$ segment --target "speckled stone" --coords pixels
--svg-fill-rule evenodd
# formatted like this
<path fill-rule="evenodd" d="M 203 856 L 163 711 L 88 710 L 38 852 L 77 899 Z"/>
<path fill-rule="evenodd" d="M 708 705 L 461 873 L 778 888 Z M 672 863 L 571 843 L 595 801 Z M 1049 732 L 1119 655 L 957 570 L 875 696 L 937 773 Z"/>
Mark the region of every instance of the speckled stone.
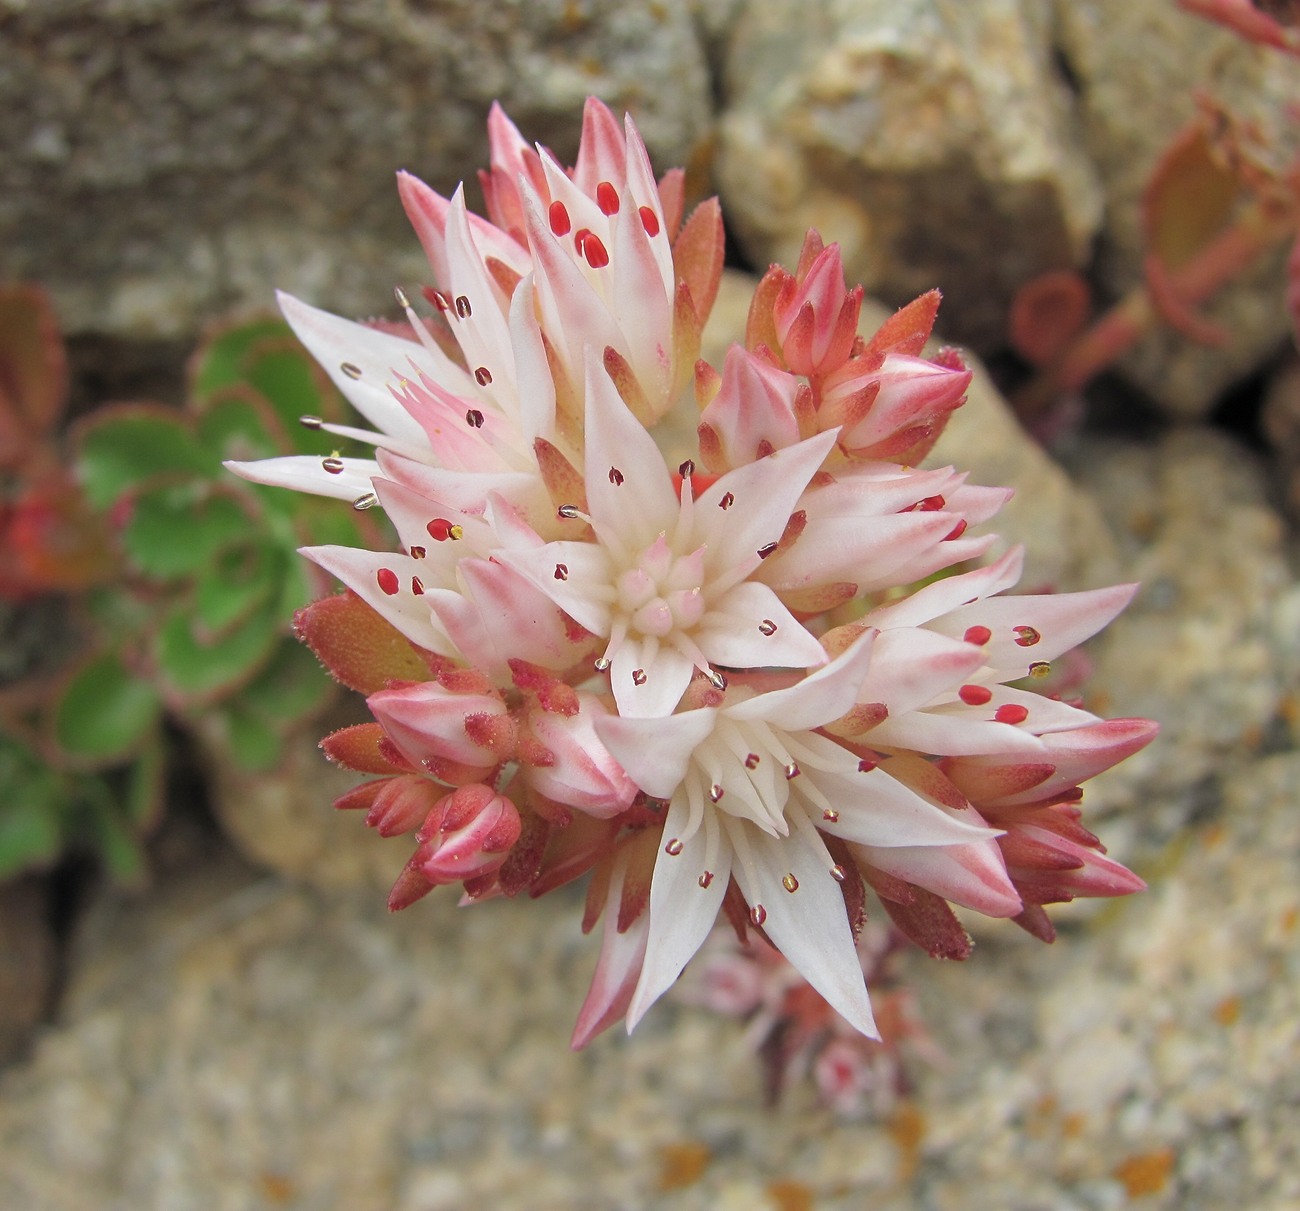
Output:
<path fill-rule="evenodd" d="M 4 148 L 5 188 L 0 193 L 0 245 L 6 249 L 5 273 L 41 281 L 53 291 L 65 329 L 133 339 L 191 335 L 214 315 L 234 307 L 267 306 L 277 285 L 344 314 L 368 315 L 384 307 L 395 282 L 422 283 L 429 273 L 398 202 L 393 173 L 407 167 L 448 192 L 486 161 L 485 117 L 492 99 L 501 99 L 529 136 L 551 144 L 566 162 L 576 148 L 583 98 L 592 93 L 635 113 L 658 164 L 686 163 L 704 141 L 712 118 L 704 48 L 687 0 L 633 6 L 609 0 L 506 0 L 500 2 L 389 0 L 251 0 L 215 5 L 204 0 L 0 0 L 0 148 Z"/>
<path fill-rule="evenodd" d="M 670 1001 L 656 1008 L 631 1040 L 614 1031 L 576 1057 L 563 1047 L 594 955 L 578 933 L 574 895 L 457 910 L 447 895 L 388 919 L 375 897 L 305 891 L 222 860 L 169 884 L 140 905 L 102 904 L 87 928 L 62 1023 L 46 1032 L 32 1060 L 0 1076 L 0 1205 L 58 1211 L 247 1211 L 279 1205 L 325 1211 L 455 1211 L 468 1205 L 550 1211 L 778 1209 L 777 1193 L 803 1192 L 818 1211 L 1004 1208 L 1008 1211 L 1117 1211 L 1142 1191 L 1149 1211 L 1284 1211 L 1300 1200 L 1300 1094 L 1294 1062 L 1300 1037 L 1292 996 L 1300 970 L 1295 864 L 1300 854 L 1300 825 L 1292 804 L 1300 758 L 1291 753 L 1258 763 L 1236 762 L 1217 816 L 1188 832 L 1145 872 L 1153 888 L 1043 946 L 1001 925 L 963 966 L 910 957 L 906 970 L 945 1062 L 916 1072 L 917 1094 L 885 1123 L 839 1123 L 798 1086 L 778 1111 L 762 1109 L 758 1071 L 735 1023 Z M 674 1190 L 663 1187 L 683 1149 L 700 1159 L 699 1173 Z"/>

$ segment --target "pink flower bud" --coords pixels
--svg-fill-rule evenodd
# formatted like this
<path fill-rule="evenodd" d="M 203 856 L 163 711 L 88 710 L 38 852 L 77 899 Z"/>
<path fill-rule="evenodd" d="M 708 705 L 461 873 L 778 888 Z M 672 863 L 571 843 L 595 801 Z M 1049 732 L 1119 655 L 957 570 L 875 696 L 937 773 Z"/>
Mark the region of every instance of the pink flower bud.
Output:
<path fill-rule="evenodd" d="M 376 719 L 405 759 L 455 785 L 479 780 L 514 753 L 514 724 L 500 695 L 490 688 L 472 687 L 459 693 L 436 680 L 397 686 L 370 695 L 367 702 Z"/>
<path fill-rule="evenodd" d="M 432 884 L 454 883 L 495 871 L 502 865 L 508 852 L 521 835 L 521 820 L 518 810 L 509 799 L 483 784 L 461 786 L 438 802 L 417 834 L 420 844 L 413 863 Z"/>
<path fill-rule="evenodd" d="M 842 365 L 852 352 L 863 295 L 862 286 L 847 290 L 838 244 L 832 244 L 820 251 L 798 278 L 789 277 L 784 281 L 773 306 L 773 315 L 786 364 L 793 373 L 808 375 L 825 375 Z"/>
<path fill-rule="evenodd" d="M 598 818 L 608 818 L 627 808 L 635 796 L 637 788 L 595 733 L 593 717 L 610 713 L 599 699 L 584 693 L 577 696 L 581 709 L 575 714 L 567 716 L 538 709 L 529 713 L 528 725 L 532 735 L 554 758 L 550 763 L 531 766 L 525 772 L 527 783 L 547 797 Z"/>

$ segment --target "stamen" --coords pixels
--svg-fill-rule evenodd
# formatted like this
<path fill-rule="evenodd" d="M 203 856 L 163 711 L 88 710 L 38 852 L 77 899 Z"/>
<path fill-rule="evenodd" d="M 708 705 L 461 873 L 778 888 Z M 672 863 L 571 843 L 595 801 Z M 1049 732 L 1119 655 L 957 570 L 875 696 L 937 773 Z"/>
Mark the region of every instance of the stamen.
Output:
<path fill-rule="evenodd" d="M 363 511 L 373 507 L 378 503 L 378 496 L 373 492 L 368 492 L 356 498 L 352 501 L 352 506 L 355 511 Z"/>
<path fill-rule="evenodd" d="M 992 697 L 991 690 L 983 686 L 967 684 L 961 686 L 958 691 L 959 698 L 966 704 L 972 706 L 979 706 L 988 703 Z"/>
<path fill-rule="evenodd" d="M 797 878 L 791 873 L 786 873 L 782 879 L 782 884 L 786 891 L 793 894 L 798 889 L 799 885 Z"/>
<path fill-rule="evenodd" d="M 465 422 L 472 428 L 482 428 L 484 423 L 484 415 L 479 409 L 469 409 L 465 415 Z"/>
<path fill-rule="evenodd" d="M 978 646 L 982 646 L 988 643 L 992 635 L 991 630 L 985 626 L 972 626 L 965 631 L 963 638 L 965 642 Z"/>
<path fill-rule="evenodd" d="M 597 269 L 603 268 L 609 264 L 609 254 L 602 241 L 593 233 L 588 233 L 581 246 L 582 254 L 592 269 Z"/>
<path fill-rule="evenodd" d="M 848 877 L 844 867 L 839 864 L 835 864 L 830 869 L 830 874 L 833 879 L 840 883 L 844 883 Z"/>
<path fill-rule="evenodd" d="M 1027 708 L 1019 704 L 1005 704 L 997 708 L 994 717 L 997 722 L 1014 725 L 1022 723 L 1027 719 L 1029 712 Z"/>
<path fill-rule="evenodd" d="M 593 662 L 593 666 L 597 672 L 605 672 L 610 668 L 612 663 L 611 659 L 606 656 L 597 657 Z"/>
<path fill-rule="evenodd" d="M 765 909 L 761 904 L 756 904 L 751 908 L 749 916 L 751 921 L 755 927 L 761 927 L 765 922 L 767 918 L 767 914 Z"/>
<path fill-rule="evenodd" d="M 840 816 L 839 812 L 834 809 L 828 808 L 823 810 L 822 816 L 823 820 L 829 823 L 838 823 Z"/>
<path fill-rule="evenodd" d="M 643 669 L 634 669 L 631 675 L 634 685 L 638 687 L 644 685 L 647 681 L 647 675 Z"/>
<path fill-rule="evenodd" d="M 624 482 L 625 477 L 621 471 L 616 467 L 611 466 L 608 473 L 608 478 L 610 483 L 615 486 L 621 486 Z"/>
<path fill-rule="evenodd" d="M 475 369 L 474 376 L 477 383 L 481 386 L 486 386 L 492 383 L 493 377 L 490 371 L 486 367 L 480 366 Z"/>
<path fill-rule="evenodd" d="M 312 415 L 304 415 L 299 417 L 299 423 L 304 427 L 313 430 L 319 430 L 324 423 L 323 418 Z"/>
<path fill-rule="evenodd" d="M 342 459 L 336 456 L 331 456 L 322 460 L 322 469 L 330 474 L 339 474 L 344 471 L 345 465 Z"/>
<path fill-rule="evenodd" d="M 965 518 L 959 520 L 952 530 L 946 535 L 943 541 L 952 541 L 961 537 L 967 531 L 968 523 Z"/>
<path fill-rule="evenodd" d="M 671 856 L 676 856 L 680 855 L 684 847 L 683 842 L 677 838 L 672 838 L 664 845 L 664 852 Z"/>
<path fill-rule="evenodd" d="M 340 366 L 341 371 L 348 377 L 355 380 L 359 380 L 362 376 L 362 372 L 360 368 L 349 362 L 343 362 Z"/>
<path fill-rule="evenodd" d="M 455 307 L 458 318 L 469 318 L 472 314 L 472 307 L 469 299 L 466 295 L 462 294 L 455 297 Z"/>
<path fill-rule="evenodd" d="M 877 762 L 866 758 L 859 760 L 857 767 L 858 772 L 863 773 L 868 773 L 877 768 Z"/>
<path fill-rule="evenodd" d="M 777 630 L 777 624 L 769 619 L 764 619 L 758 625 L 758 630 L 765 636 L 771 637 Z"/>
<path fill-rule="evenodd" d="M 679 465 L 678 471 L 680 476 L 684 479 L 689 479 L 694 473 L 696 468 L 694 461 L 688 458 Z"/>
<path fill-rule="evenodd" d="M 444 518 L 435 518 L 426 525 L 426 530 L 435 541 L 442 542 L 449 540 L 455 541 L 463 538 L 463 529 L 459 524 L 453 523 Z"/>
<path fill-rule="evenodd" d="M 792 780 L 800 775 L 801 771 L 797 763 L 792 761 L 783 767 L 783 771 L 787 780 Z"/>
<path fill-rule="evenodd" d="M 424 586 L 419 577 L 413 576 L 411 582 L 411 591 L 415 596 L 423 595 L 424 591 Z"/>
<path fill-rule="evenodd" d="M 746 767 L 751 770 L 756 769 L 760 762 L 760 758 L 759 754 L 751 752 L 746 756 L 744 763 Z"/>
<path fill-rule="evenodd" d="M 409 553 L 410 557 L 416 560 L 425 558 L 426 554 L 426 547 L 417 545 L 410 548 Z"/>
<path fill-rule="evenodd" d="M 760 559 L 766 559 L 777 550 L 779 544 L 775 541 L 769 543 L 758 549 L 756 553 Z"/>
<path fill-rule="evenodd" d="M 562 581 L 567 581 L 568 577 L 568 566 L 562 563 L 557 563 L 554 572 L 554 579 Z"/>
<path fill-rule="evenodd" d="M 582 517 L 582 514 L 578 506 L 573 504 L 561 504 L 557 510 L 558 517 L 562 519 L 573 519 Z"/>
<path fill-rule="evenodd" d="M 731 507 L 735 500 L 734 494 L 728 490 L 720 499 L 718 503 L 720 508 L 725 511 Z"/>
<path fill-rule="evenodd" d="M 714 876 L 713 872 L 709 870 L 704 870 L 699 877 L 698 882 L 699 886 L 703 889 L 707 889 L 713 880 Z"/>
<path fill-rule="evenodd" d="M 653 209 L 648 206 L 640 206 L 638 212 L 643 226 L 648 235 L 652 237 L 656 236 L 660 230 L 659 220 Z"/>
<path fill-rule="evenodd" d="M 396 573 L 390 569 L 382 568 L 376 572 L 376 577 L 379 588 L 387 595 L 395 595 L 399 591 L 400 583 Z"/>
<path fill-rule="evenodd" d="M 1038 661 L 1030 664 L 1028 670 L 1029 676 L 1036 679 L 1041 679 L 1047 677 L 1051 671 L 1051 666 L 1049 662 L 1045 661 Z"/>
<path fill-rule="evenodd" d="M 408 297 L 400 286 L 394 286 L 393 293 L 399 307 L 404 311 L 410 309 L 411 305 L 410 301 Z"/>
<path fill-rule="evenodd" d="M 713 783 L 710 788 L 709 793 L 710 800 L 715 804 L 721 801 L 725 793 L 724 789 L 719 783 Z"/>
<path fill-rule="evenodd" d="M 557 200 L 551 203 L 548 214 L 549 222 L 552 233 L 558 237 L 566 235 L 571 229 L 571 218 L 563 202 Z"/>
<path fill-rule="evenodd" d="M 611 182 L 601 180 L 596 187 L 596 202 L 604 215 L 611 216 L 617 213 L 620 207 L 620 201 L 617 191 Z"/>
<path fill-rule="evenodd" d="M 1016 633 L 1015 643 L 1019 646 L 1024 647 L 1033 646 L 1040 642 L 1042 637 L 1040 632 L 1034 627 L 1027 625 L 1020 625 L 1012 628 Z"/>
<path fill-rule="evenodd" d="M 727 678 L 717 669 L 710 668 L 704 672 L 706 676 L 715 689 L 725 691 L 728 685 Z"/>

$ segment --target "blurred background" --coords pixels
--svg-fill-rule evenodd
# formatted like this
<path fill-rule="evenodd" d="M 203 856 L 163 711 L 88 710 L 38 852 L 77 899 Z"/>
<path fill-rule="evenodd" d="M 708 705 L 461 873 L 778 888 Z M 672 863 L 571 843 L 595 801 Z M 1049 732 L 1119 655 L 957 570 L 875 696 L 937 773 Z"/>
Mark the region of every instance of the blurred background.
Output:
<path fill-rule="evenodd" d="M 1286 266 L 1299 222 L 1296 57 L 1160 0 L 496 0 L 0 0 L 0 1106 L 0 1205 L 25 1208 L 736 1208 L 1287 1208 L 1300 1205 L 1300 1029 L 1296 1014 L 1300 620 L 1300 378 L 1293 339 L 1300 269 Z M 394 189 L 398 168 L 479 202 L 488 106 L 499 99 L 522 132 L 572 162 L 587 94 L 634 115 L 658 171 L 684 165 L 690 200 L 719 195 L 729 236 L 727 278 L 709 331 L 711 360 L 742 334 L 749 289 L 772 260 L 793 266 L 808 226 L 842 245 L 847 276 L 890 309 L 937 285 L 945 295 L 938 330 L 987 365 L 934 456 L 1018 493 L 996 528 L 1029 549 L 1028 590 L 1142 580 L 1139 600 L 1090 651 L 1092 710 L 1160 719 L 1163 737 L 1089 790 L 1087 819 L 1152 888 L 1129 903 L 1060 912 L 1061 936 L 1050 949 L 998 923 L 972 924 L 977 954 L 960 966 L 900 953 L 892 969 L 926 1037 L 864 1097 L 836 1107 L 796 1071 L 774 1107 L 752 1029 L 683 997 L 574 1056 L 565 1047 L 593 960 L 571 895 L 460 912 L 450 894 L 388 919 L 383 894 L 405 859 L 328 806 L 353 780 L 323 765 L 315 740 L 356 710 L 287 635 L 293 609 L 323 591 L 292 553 L 303 541 L 375 541 L 383 522 L 226 480 L 222 454 L 315 451 L 296 416 L 343 414 L 344 404 L 270 317 L 277 287 L 347 316 L 393 315 L 392 287 L 419 288 L 430 276 Z M 1287 39 L 1295 5 L 1224 0 L 1223 12 L 1269 17 Z"/>

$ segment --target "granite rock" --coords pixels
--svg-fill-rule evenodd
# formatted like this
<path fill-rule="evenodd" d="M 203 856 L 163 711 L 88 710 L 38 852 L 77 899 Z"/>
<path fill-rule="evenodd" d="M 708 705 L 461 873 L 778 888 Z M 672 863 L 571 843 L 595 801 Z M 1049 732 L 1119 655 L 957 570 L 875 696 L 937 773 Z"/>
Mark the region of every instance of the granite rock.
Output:
<path fill-rule="evenodd" d="M 732 34 L 725 66 L 718 166 L 720 193 L 737 237 L 756 262 L 794 262 L 808 226 L 841 243 L 849 277 L 896 305 L 936 285 L 945 290 L 945 330 L 956 339 L 988 346 L 1002 339 L 1009 300 L 1018 284 L 1043 271 L 1082 264 L 1101 219 L 1101 193 L 1080 139 L 1065 82 L 1053 67 L 1048 10 L 1040 0 L 1001 0 L 975 5 L 933 0 L 861 0 L 750 0 Z"/>
<path fill-rule="evenodd" d="M 576 148 L 583 98 L 592 93 L 635 113 L 658 164 L 685 163 L 708 132 L 711 108 L 703 47 L 687 0 L 642 5 L 554 0 L 484 4 L 461 0 L 347 0 L 343 3 L 253 0 L 215 6 L 202 0 L 44 0 L 39 4 L 0 0 L 0 141 L 7 178 L 0 200 L 0 236 L 8 274 L 42 281 L 52 290 L 69 333 L 104 333 L 128 340 L 191 335 L 211 316 L 232 308 L 265 305 L 277 285 L 347 314 L 369 314 L 383 306 L 395 281 L 423 282 L 428 272 L 398 201 L 392 174 L 405 166 L 446 191 L 486 161 L 486 109 L 499 97 L 529 136 L 549 143 L 567 160 Z"/>
<path fill-rule="evenodd" d="M 814 1206 L 821 1210 L 999 1207 L 1012 1211 L 1118 1208 L 1141 1196 L 1150 1210 L 1209 1211 L 1231 1204 L 1281 1211 L 1300 1198 L 1294 1007 L 1299 907 L 1292 875 L 1300 844 L 1291 797 L 1300 768 L 1296 754 L 1234 764 L 1221 808 L 1145 871 L 1153 888 L 1043 947 L 1005 925 L 962 966 L 909 957 L 906 971 L 945 1063 L 917 1071 L 915 1095 L 882 1124 L 839 1122 L 797 1085 L 778 1110 L 762 1109 L 758 1068 L 735 1022 L 667 1000 L 627 1039 L 613 1031 L 577 1057 L 563 1049 L 595 948 L 578 937 L 576 896 L 458 909 L 442 894 L 390 919 L 375 896 L 329 895 L 255 875 L 226 857 L 164 885 L 146 902 L 103 901 L 86 924 L 62 1022 L 46 1031 L 32 1059 L 0 1076 L 0 1205 L 59 1211 L 115 1211 L 141 1207 L 238 1211 L 281 1205 L 325 1211 L 437 1211 L 479 1206 L 556 1211 Z"/>

